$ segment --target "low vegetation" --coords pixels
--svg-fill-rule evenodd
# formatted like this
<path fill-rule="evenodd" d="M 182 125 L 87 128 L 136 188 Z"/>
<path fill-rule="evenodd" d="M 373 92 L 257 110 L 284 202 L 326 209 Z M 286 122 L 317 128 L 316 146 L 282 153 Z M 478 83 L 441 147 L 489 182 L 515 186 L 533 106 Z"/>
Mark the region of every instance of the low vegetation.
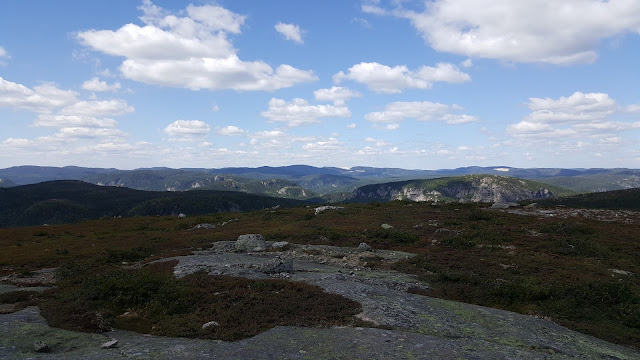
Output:
<path fill-rule="evenodd" d="M 209 247 L 213 241 L 232 240 L 245 233 L 261 233 L 269 240 L 354 247 L 363 241 L 375 248 L 403 250 L 419 254 L 415 258 L 392 265 L 371 261 L 371 265 L 416 274 L 432 287 L 428 291 L 413 289 L 416 293 L 504 309 L 547 318 L 573 329 L 624 345 L 640 348 L 640 234 L 638 223 L 608 222 L 581 217 L 566 218 L 523 216 L 492 210 L 482 204 L 455 204 L 432 206 L 428 203 L 394 202 L 386 203 L 348 204 L 344 210 L 327 211 L 314 216 L 314 209 L 305 207 L 266 210 L 247 213 L 225 213 L 179 218 L 173 216 L 103 219 L 65 225 L 0 229 L 0 275 L 32 271 L 47 267 L 59 267 L 59 289 L 40 297 L 40 304 L 49 322 L 68 328 L 94 330 L 110 326 L 159 334 L 209 338 L 236 339 L 252 335 L 278 324 L 318 326 L 352 323 L 359 305 L 307 285 L 277 281 L 259 281 L 194 274 L 177 281 L 167 272 L 171 265 L 150 265 L 133 269 L 132 264 L 146 264 L 155 259 Z M 206 321 L 239 325 L 232 330 L 222 326 L 201 330 Z M 221 224 L 232 219 L 238 220 L 210 229 L 193 229 L 198 223 Z M 381 229 L 383 223 L 390 224 L 394 228 Z M 288 316 L 277 312 L 285 308 Z M 262 319 L 254 324 L 251 319 Z"/>
<path fill-rule="evenodd" d="M 255 335 L 276 326 L 318 326 L 351 325 L 358 323 L 354 316 L 362 310 L 359 304 L 341 296 L 327 293 L 320 288 L 302 283 L 296 283 L 283 280 L 254 280 L 225 276 L 210 276 L 204 273 L 196 273 L 177 280 L 171 270 L 177 261 L 151 264 L 141 269 L 124 269 L 114 266 L 105 266 L 99 260 L 83 264 L 71 263 L 64 264 L 59 270 L 57 288 L 42 295 L 40 303 L 42 313 L 50 325 L 77 331 L 99 332 L 108 330 L 112 327 L 165 336 L 190 337 L 229 340 L 237 340 Z M 210 321 L 212 326 L 202 326 Z"/>

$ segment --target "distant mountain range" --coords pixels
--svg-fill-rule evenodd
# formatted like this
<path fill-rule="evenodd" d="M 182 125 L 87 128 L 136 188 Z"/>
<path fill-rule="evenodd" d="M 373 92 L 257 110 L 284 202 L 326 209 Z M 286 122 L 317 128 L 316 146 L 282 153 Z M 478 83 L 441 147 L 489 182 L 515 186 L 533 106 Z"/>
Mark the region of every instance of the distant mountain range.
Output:
<path fill-rule="evenodd" d="M 213 190 L 236 191 L 278 197 L 306 200 L 314 199 L 318 201 L 337 201 L 349 198 L 354 190 L 366 185 L 421 179 L 422 180 L 446 177 L 482 174 L 487 175 L 501 175 L 536 181 L 578 192 L 590 192 L 616 190 L 640 187 L 640 169 L 606 169 L 516 168 L 504 166 L 484 167 L 466 167 L 454 169 L 426 170 L 416 170 L 393 168 L 355 167 L 348 169 L 332 167 L 316 167 L 304 165 L 294 165 L 279 167 L 264 167 L 250 168 L 246 167 L 211 169 L 199 168 L 172 169 L 168 168 L 151 168 L 131 170 L 123 170 L 99 168 L 19 166 L 0 170 L 0 187 L 30 184 L 54 180 L 79 180 L 99 185 L 125 187 L 138 190 L 159 191 Z"/>

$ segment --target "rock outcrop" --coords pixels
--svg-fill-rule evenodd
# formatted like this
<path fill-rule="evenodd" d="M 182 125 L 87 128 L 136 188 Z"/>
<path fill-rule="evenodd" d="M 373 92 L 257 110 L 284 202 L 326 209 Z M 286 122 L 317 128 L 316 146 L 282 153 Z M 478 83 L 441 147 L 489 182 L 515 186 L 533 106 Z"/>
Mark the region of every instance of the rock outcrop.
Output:
<path fill-rule="evenodd" d="M 237 240 L 235 244 L 235 250 L 241 252 L 251 251 L 252 252 L 258 252 L 266 250 L 267 246 L 266 242 L 263 236 L 259 234 L 248 234 L 244 235 L 240 235 Z"/>

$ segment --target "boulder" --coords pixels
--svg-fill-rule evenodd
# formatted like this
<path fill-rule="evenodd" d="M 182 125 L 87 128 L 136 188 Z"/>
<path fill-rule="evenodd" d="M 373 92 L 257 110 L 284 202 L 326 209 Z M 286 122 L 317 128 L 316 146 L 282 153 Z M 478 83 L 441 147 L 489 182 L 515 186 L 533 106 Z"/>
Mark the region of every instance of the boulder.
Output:
<path fill-rule="evenodd" d="M 210 328 L 219 326 L 219 323 L 215 321 L 210 321 L 202 325 L 202 330 L 206 330 Z"/>
<path fill-rule="evenodd" d="M 381 227 L 381 228 L 387 230 L 395 228 L 392 225 L 388 224 L 384 223 L 386 224 L 382 224 Z"/>
<path fill-rule="evenodd" d="M 179 213 L 178 216 L 178 218 L 186 218 L 187 216 L 187 215 L 183 213 Z"/>
<path fill-rule="evenodd" d="M 240 235 L 235 243 L 235 247 L 236 251 L 240 251 L 241 252 L 246 251 L 250 251 L 255 252 L 264 251 L 267 247 L 266 241 L 262 235 L 258 234 L 246 234 L 244 235 Z"/>
<path fill-rule="evenodd" d="M 276 258 L 269 261 L 261 265 L 260 270 L 265 273 L 270 274 L 286 273 L 290 273 L 294 272 L 293 263 L 293 258 L 288 257 L 286 258 Z"/>
<path fill-rule="evenodd" d="M 367 244 L 363 242 L 359 244 L 358 249 L 359 252 L 369 252 L 373 251 L 371 247 Z"/>
<path fill-rule="evenodd" d="M 278 251 L 284 250 L 289 247 L 289 242 L 285 241 L 280 241 L 282 242 L 275 242 L 271 244 L 271 249 Z"/>
<path fill-rule="evenodd" d="M 51 350 L 49 346 L 45 343 L 42 341 L 38 340 L 34 342 L 34 348 L 35 352 L 42 353 L 47 353 Z"/>
<path fill-rule="evenodd" d="M 117 339 L 113 339 L 111 340 L 106 342 L 102 344 L 101 343 L 101 348 L 105 349 L 116 348 L 118 345 L 118 341 Z"/>
<path fill-rule="evenodd" d="M 328 210 L 337 210 L 344 209 L 344 207 L 334 206 L 322 206 L 315 208 L 315 215 L 317 215 L 322 212 Z"/>

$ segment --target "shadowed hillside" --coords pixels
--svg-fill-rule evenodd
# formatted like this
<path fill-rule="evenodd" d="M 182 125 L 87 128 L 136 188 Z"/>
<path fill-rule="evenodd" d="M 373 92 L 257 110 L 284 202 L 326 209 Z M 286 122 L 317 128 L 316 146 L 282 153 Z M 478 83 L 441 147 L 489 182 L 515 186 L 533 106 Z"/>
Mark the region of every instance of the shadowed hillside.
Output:
<path fill-rule="evenodd" d="M 109 216 L 176 215 L 180 213 L 197 214 L 259 210 L 279 205 L 284 207 L 297 206 L 305 203 L 288 199 L 279 199 L 237 192 L 211 191 L 177 192 L 153 192 L 114 187 L 99 186 L 77 181 L 54 181 L 36 184 L 0 189 L 0 227 L 25 226 L 34 225 L 68 223 Z"/>
<path fill-rule="evenodd" d="M 640 188 L 633 189 L 613 191 L 585 194 L 581 194 L 563 198 L 555 199 L 550 199 L 544 200 L 538 203 L 545 206 L 562 205 L 574 208 L 611 209 L 640 210 Z"/>

